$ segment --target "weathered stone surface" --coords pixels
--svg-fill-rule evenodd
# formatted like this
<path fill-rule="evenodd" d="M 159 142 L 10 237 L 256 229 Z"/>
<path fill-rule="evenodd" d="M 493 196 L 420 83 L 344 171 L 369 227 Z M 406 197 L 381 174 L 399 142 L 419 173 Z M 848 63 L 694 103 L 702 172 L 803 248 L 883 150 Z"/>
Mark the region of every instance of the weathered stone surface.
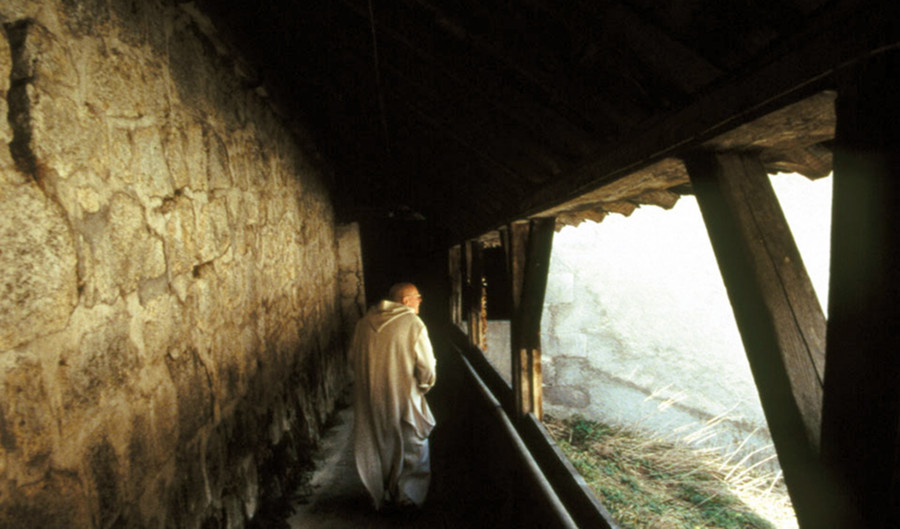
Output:
<path fill-rule="evenodd" d="M 556 384 L 563 386 L 578 386 L 589 372 L 589 364 L 587 359 L 579 357 L 560 356 L 553 357 L 556 375 Z"/>
<path fill-rule="evenodd" d="M 146 2 L 142 2 L 135 0 L 110 0 L 111 13 L 115 18 L 116 35 L 125 43 L 138 47 L 150 41 L 152 28 L 151 24 L 155 17 L 153 12 Z"/>
<path fill-rule="evenodd" d="M 136 346 L 128 337 L 128 318 L 122 307 L 94 314 L 99 319 L 82 329 L 77 342 L 71 344 L 60 353 L 56 375 L 56 380 L 60 390 L 61 407 L 67 415 L 63 425 L 76 431 L 82 426 L 81 421 L 87 419 L 102 402 L 119 391 L 133 391 L 132 380 L 140 365 Z"/>
<path fill-rule="evenodd" d="M 162 137 L 165 160 L 172 178 L 175 189 L 184 191 L 186 187 L 195 192 L 205 191 L 207 187 L 207 148 L 204 128 L 202 123 L 183 113 L 173 111 L 163 126 Z"/>
<path fill-rule="evenodd" d="M 135 290 L 141 280 L 157 277 L 165 273 L 165 257 L 162 241 L 149 231 L 144 219 L 144 210 L 136 199 L 121 193 L 113 196 L 108 204 L 95 214 L 86 215 L 86 229 L 80 234 L 87 240 L 89 255 L 87 259 L 91 273 L 85 280 L 87 294 L 93 299 L 110 302 L 122 293 Z"/>
<path fill-rule="evenodd" d="M 9 458 L 5 461 L 4 470 L 5 477 L 15 483 L 31 483 L 39 479 L 48 471 L 49 459 L 53 443 L 53 419 L 47 399 L 47 393 L 44 385 L 41 364 L 32 355 L 11 353 L 0 362 L 2 373 L 0 380 L 0 434 L 0 454 L 17 454 L 17 458 Z"/>
<path fill-rule="evenodd" d="M 106 2 L 102 0 L 61 0 L 63 12 L 66 15 L 64 19 L 69 30 L 76 36 L 86 35 L 91 33 L 97 26 L 102 25 L 108 21 L 109 17 L 109 13 L 106 7 Z"/>
<path fill-rule="evenodd" d="M 205 138 L 207 151 L 208 161 L 206 165 L 207 169 L 207 180 L 206 184 L 209 189 L 229 189 L 231 186 L 231 171 L 229 161 L 229 152 L 221 138 L 215 133 L 211 131 L 205 131 Z"/>
<path fill-rule="evenodd" d="M 23 78 L 26 95 L 23 104 L 28 108 L 20 108 L 17 112 L 27 114 L 31 138 L 28 148 L 32 155 L 40 160 L 37 170 L 40 178 L 66 178 L 77 169 L 88 167 L 98 154 L 98 148 L 102 148 L 105 135 L 102 123 L 94 108 L 85 105 L 81 99 L 78 89 L 80 77 L 75 66 L 79 58 L 73 55 L 56 36 L 50 34 L 48 29 L 39 23 L 28 23 L 22 46 L 22 55 L 16 62 Z"/>
<path fill-rule="evenodd" d="M 586 408 L 590 403 L 590 397 L 586 390 L 580 387 L 574 386 L 545 386 L 543 395 L 548 404 L 569 408 L 577 410 Z"/>
<path fill-rule="evenodd" d="M 306 147 L 299 147 L 271 110 L 235 77 L 234 61 L 193 7 L 120 0 L 93 2 L 11 0 L 0 5 L 0 21 L 17 29 L 0 41 L 0 113 L 11 117 L 0 124 L 0 263 L 4 273 L 0 303 L 0 528 L 70 528 L 243 526 L 260 507 L 260 494 L 286 494 L 347 382 L 342 339 L 336 231 L 328 193 Z M 358 247 L 342 257 L 359 264 Z"/>
<path fill-rule="evenodd" d="M 46 197 L 32 183 L 16 186 L 0 186 L 0 268 L 3 272 L 3 278 L 0 282 L 0 357 L 7 350 L 47 333 L 51 333 L 62 329 L 75 305 L 77 295 L 76 258 L 72 234 L 57 205 Z"/>
<path fill-rule="evenodd" d="M 357 321 L 366 312 L 365 286 L 363 276 L 362 254 L 360 240 L 359 227 L 356 222 L 339 226 L 337 231 L 339 282 L 341 311 L 343 322 L 343 332 L 345 341 L 349 343 Z"/>
<path fill-rule="evenodd" d="M 1 119 L 0 124 L 0 182 L 8 181 L 13 183 L 21 180 L 13 169 L 14 165 L 11 155 L 7 146 L 13 139 L 13 132 L 7 119 Z M 12 66 L 12 58 L 8 40 L 0 37 L 0 94 L 7 94 L 9 89 Z M 8 116 L 9 108 L 5 97 L 0 97 L 0 116 Z M 5 22 L 2 16 L 0 22 Z"/>
<path fill-rule="evenodd" d="M 74 473 L 51 472 L 44 480 L 36 483 L 14 488 L 11 493 L 0 505 L 0 527 L 7 529 L 68 529 L 74 527 L 92 527 L 92 522 L 83 487 Z"/>

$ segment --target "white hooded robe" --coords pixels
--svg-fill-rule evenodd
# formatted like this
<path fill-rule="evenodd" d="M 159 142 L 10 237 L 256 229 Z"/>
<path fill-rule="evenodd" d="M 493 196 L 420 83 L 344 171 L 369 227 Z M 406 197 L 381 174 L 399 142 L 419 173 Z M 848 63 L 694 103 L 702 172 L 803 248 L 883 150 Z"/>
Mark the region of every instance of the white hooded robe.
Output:
<path fill-rule="evenodd" d="M 430 465 L 427 438 L 436 423 L 424 395 L 435 383 L 435 358 L 425 325 L 412 309 L 400 303 L 384 300 L 375 306 L 357 323 L 350 351 L 350 358 L 355 374 L 354 409 L 354 447 L 357 469 L 363 483 L 371 495 L 378 510 L 386 500 L 402 504 L 412 503 L 421 506 L 425 499 L 430 481 Z"/>

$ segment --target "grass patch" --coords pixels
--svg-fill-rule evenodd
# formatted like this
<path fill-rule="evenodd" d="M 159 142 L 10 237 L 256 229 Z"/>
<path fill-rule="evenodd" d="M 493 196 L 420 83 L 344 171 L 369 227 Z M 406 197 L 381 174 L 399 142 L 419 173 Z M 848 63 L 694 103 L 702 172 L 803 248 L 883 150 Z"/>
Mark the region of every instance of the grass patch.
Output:
<path fill-rule="evenodd" d="M 780 476 L 729 464 L 726 459 L 712 451 L 698 449 L 576 417 L 560 420 L 547 416 L 543 422 L 556 442 L 623 529 L 686 529 L 709 528 L 738 529 L 782 529 L 796 527 L 793 510 Z"/>

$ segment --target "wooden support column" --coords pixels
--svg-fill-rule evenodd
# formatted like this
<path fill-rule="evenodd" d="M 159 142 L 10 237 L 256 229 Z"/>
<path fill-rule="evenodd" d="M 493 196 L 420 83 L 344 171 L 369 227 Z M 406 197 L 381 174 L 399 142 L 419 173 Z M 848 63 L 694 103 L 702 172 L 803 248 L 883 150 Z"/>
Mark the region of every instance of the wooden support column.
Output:
<path fill-rule="evenodd" d="M 467 284 L 469 293 L 467 299 L 467 317 L 470 342 L 484 351 L 486 345 L 486 335 L 485 331 L 486 321 L 484 302 L 483 261 L 483 242 L 476 240 L 466 241 L 466 253 L 468 260 Z"/>
<path fill-rule="evenodd" d="M 688 158 L 686 163 L 723 278 L 798 519 L 803 527 L 826 527 L 822 509 L 828 505 L 823 494 L 822 466 L 817 462 L 823 388 L 825 319 L 765 170 L 755 155 L 700 153 Z"/>
<path fill-rule="evenodd" d="M 552 217 L 529 221 L 517 222 L 509 225 L 504 236 L 504 245 L 507 255 L 512 297 L 511 341 L 513 362 L 513 388 L 516 408 L 512 414 L 518 418 L 532 412 L 538 419 L 542 419 L 542 384 L 540 326 L 555 223 Z"/>
<path fill-rule="evenodd" d="M 464 282 L 463 262 L 461 245 L 457 245 L 450 248 L 448 252 L 448 271 L 450 287 L 450 293 L 449 308 L 452 323 L 458 326 L 462 325 L 463 319 L 463 308 L 462 304 L 463 296 L 462 294 Z"/>
<path fill-rule="evenodd" d="M 839 76 L 835 149 L 831 265 L 822 443 L 822 458 L 836 476 L 849 506 L 843 527 L 883 529 L 900 527 L 900 331 L 897 324 L 900 311 L 900 126 L 900 81 L 896 78 L 900 62 L 900 52 L 894 51 L 875 56 L 848 69 Z"/>
<path fill-rule="evenodd" d="M 470 258 L 468 244 L 464 242 L 459 245 L 460 251 L 460 267 L 461 291 L 460 324 L 465 327 L 466 331 L 468 330 L 468 313 L 470 305 L 469 297 L 470 295 L 469 281 L 470 271 Z"/>

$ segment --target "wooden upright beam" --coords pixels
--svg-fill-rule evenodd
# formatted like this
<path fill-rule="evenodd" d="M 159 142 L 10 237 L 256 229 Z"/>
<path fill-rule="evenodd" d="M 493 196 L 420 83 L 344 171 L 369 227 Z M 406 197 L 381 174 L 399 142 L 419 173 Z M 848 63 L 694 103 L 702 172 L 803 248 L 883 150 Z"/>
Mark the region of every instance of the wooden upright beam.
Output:
<path fill-rule="evenodd" d="M 517 222 L 509 225 L 503 238 L 507 255 L 512 297 L 511 341 L 513 361 L 513 386 L 516 408 L 514 415 L 520 417 L 532 412 L 538 419 L 542 418 L 542 383 L 540 326 L 555 223 L 554 218 L 544 218 L 525 222 Z"/>
<path fill-rule="evenodd" d="M 477 240 L 468 240 L 466 244 L 466 253 L 468 260 L 468 273 L 467 277 L 468 283 L 467 310 L 469 337 L 472 344 L 484 350 L 486 337 L 485 332 L 486 317 L 484 304 L 483 261 L 483 243 Z"/>
<path fill-rule="evenodd" d="M 509 414 L 514 417 L 520 417 L 530 411 L 530 387 L 527 366 L 527 354 L 520 346 L 521 337 L 519 332 L 522 292 L 524 281 L 526 254 L 530 224 L 525 220 L 508 225 L 505 236 L 503 240 L 505 247 L 510 284 L 512 317 L 510 324 L 510 338 L 512 361 L 512 381 L 515 409 Z"/>
<path fill-rule="evenodd" d="M 462 271 L 463 265 L 463 255 L 461 245 L 457 245 L 450 248 L 448 252 L 448 271 L 450 286 L 450 294 L 449 307 L 452 323 L 458 326 L 463 324 L 463 309 L 462 305 L 463 295 L 464 276 Z"/>
<path fill-rule="evenodd" d="M 900 86 L 896 73 L 900 67 L 900 52 L 894 51 L 870 58 L 847 69 L 839 79 L 834 166 L 831 266 L 822 442 L 822 459 L 833 470 L 850 505 L 843 527 L 900 528 L 900 339 L 896 318 L 900 311 L 900 104 L 897 94 Z"/>
<path fill-rule="evenodd" d="M 699 153 L 687 159 L 686 164 L 723 278 L 795 509 L 803 527 L 824 527 L 823 508 L 823 480 L 817 452 L 821 419 L 825 319 L 763 166 L 754 155 Z"/>
<path fill-rule="evenodd" d="M 471 303 L 469 299 L 471 292 L 469 285 L 470 269 L 471 265 L 470 262 L 471 258 L 467 242 L 464 242 L 459 245 L 460 251 L 460 268 L 461 290 L 460 325 L 465 328 L 464 330 L 468 331 L 468 314 Z"/>

